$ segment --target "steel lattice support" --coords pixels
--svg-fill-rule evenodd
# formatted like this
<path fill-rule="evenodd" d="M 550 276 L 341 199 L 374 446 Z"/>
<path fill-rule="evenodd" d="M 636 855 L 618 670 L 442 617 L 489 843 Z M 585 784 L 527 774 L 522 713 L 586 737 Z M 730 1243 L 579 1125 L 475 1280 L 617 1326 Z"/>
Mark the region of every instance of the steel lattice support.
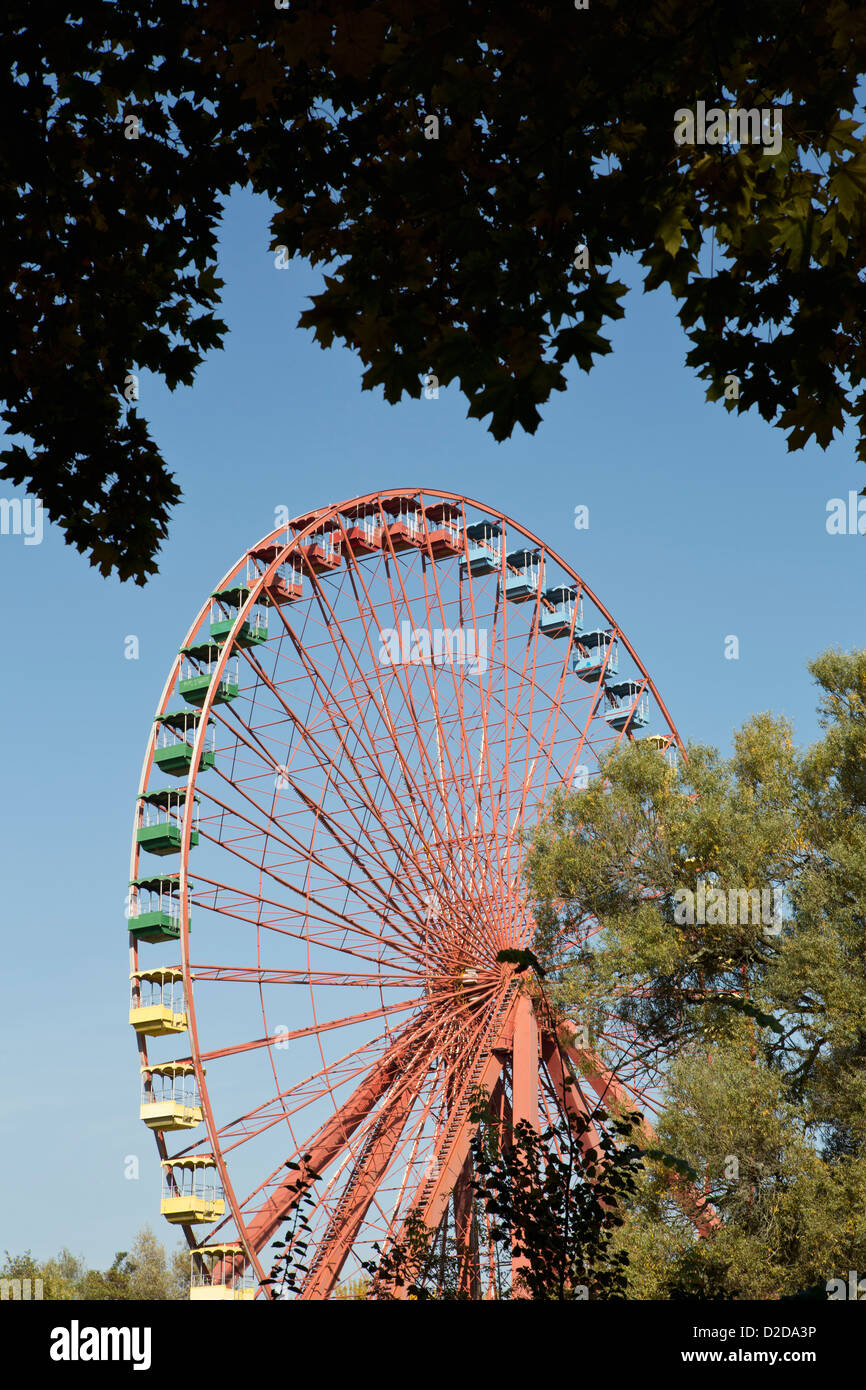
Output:
<path fill-rule="evenodd" d="M 566 1041 L 564 1050 L 595 1092 L 600 1102 L 614 1114 L 622 1115 L 635 1109 L 634 1099 L 606 1067 L 593 1049 L 575 1046 Z M 721 1225 L 720 1217 L 704 1196 L 692 1185 L 676 1174 L 667 1179 L 684 1212 L 694 1224 L 699 1235 L 704 1238 Z M 653 1144 L 657 1139 L 653 1128 L 644 1118 L 639 1129 L 646 1144 Z M 567 1038 L 575 1035 L 575 1026 L 566 1020 L 560 1031 Z"/>
<path fill-rule="evenodd" d="M 316 1259 L 303 1285 L 300 1297 L 305 1300 L 320 1300 L 329 1297 L 366 1213 L 375 1196 L 384 1175 L 388 1170 L 412 1104 L 413 1096 L 408 1086 L 401 1091 L 391 1106 L 386 1104 L 383 1116 L 374 1124 L 372 1139 L 362 1153 L 336 1213 L 317 1252 Z"/>

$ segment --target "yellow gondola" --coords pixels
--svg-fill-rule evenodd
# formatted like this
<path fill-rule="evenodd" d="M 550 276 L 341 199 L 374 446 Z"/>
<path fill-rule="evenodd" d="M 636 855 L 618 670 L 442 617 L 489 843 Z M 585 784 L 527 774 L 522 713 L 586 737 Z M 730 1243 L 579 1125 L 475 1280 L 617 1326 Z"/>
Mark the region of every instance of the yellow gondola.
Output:
<path fill-rule="evenodd" d="M 193 1249 L 190 1254 L 190 1300 L 253 1300 L 256 1292 L 254 1273 L 246 1264 L 246 1256 L 243 1248 L 239 1242 L 203 1246 Z"/>
<path fill-rule="evenodd" d="M 163 1193 L 161 1203 L 161 1213 L 171 1224 L 214 1222 L 224 1215 L 226 1205 L 222 1185 L 218 1179 L 218 1171 L 212 1155 L 196 1155 L 179 1158 L 163 1160 Z"/>
<path fill-rule="evenodd" d="M 142 1067 L 142 1095 L 139 1118 L 152 1130 L 170 1131 L 194 1128 L 202 1122 L 202 1110 L 195 1080 L 195 1069 L 191 1062 L 149 1063 Z"/>
<path fill-rule="evenodd" d="M 185 1031 L 187 1027 L 187 1017 L 183 992 L 183 979 L 181 967 L 173 966 L 132 972 L 131 978 L 131 993 L 129 1023 L 139 1035 L 163 1036 Z"/>

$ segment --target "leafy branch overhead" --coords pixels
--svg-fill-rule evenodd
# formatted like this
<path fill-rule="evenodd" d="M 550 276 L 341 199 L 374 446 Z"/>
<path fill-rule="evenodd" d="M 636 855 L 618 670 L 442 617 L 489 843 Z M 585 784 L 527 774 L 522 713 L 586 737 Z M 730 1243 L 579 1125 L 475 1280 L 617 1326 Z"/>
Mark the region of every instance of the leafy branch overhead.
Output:
<path fill-rule="evenodd" d="M 399 0 L 351 5 L 299 0 L 288 9 L 154 0 L 145 22 L 131 0 L 91 0 L 66 17 L 34 20 L 31 5 L 7 6 L 5 92 L 17 121 L 2 158 L 7 346 L 0 385 L 11 442 L 0 457 L 3 478 L 32 485 L 52 518 L 101 571 L 145 582 L 180 492 L 124 385 L 130 371 L 147 370 L 171 387 L 189 383 L 208 350 L 223 345 L 215 239 L 225 197 L 245 184 L 273 200 L 272 245 L 325 268 L 323 288 L 299 320 L 325 348 L 339 339 L 361 356 L 364 389 L 382 388 L 388 402 L 418 395 L 424 372 L 460 386 L 473 418 L 486 419 L 496 439 L 536 429 L 552 392 L 565 390 L 569 365 L 588 371 L 611 347 L 604 329 L 624 314 L 625 285 L 615 275 L 617 256 L 631 256 L 645 271 L 645 288 L 669 287 L 691 346 L 686 360 L 726 408 L 757 411 L 787 432 L 790 448 L 827 443 L 852 420 L 866 459 L 866 354 L 863 341 L 866 157 L 852 112 L 866 57 L 866 11 L 854 0 L 727 7 L 677 0 L 642 7 L 597 0 L 589 7 L 492 7 L 469 0 Z M 781 143 L 676 144 L 675 112 L 705 107 L 782 110 Z M 741 382 L 737 398 L 724 395 L 731 374 Z"/>
<path fill-rule="evenodd" d="M 539 978 L 543 978 L 546 973 L 534 953 L 528 949 L 506 948 L 499 952 L 496 957 L 496 962 L 515 965 L 515 974 L 520 974 L 531 968 Z"/>

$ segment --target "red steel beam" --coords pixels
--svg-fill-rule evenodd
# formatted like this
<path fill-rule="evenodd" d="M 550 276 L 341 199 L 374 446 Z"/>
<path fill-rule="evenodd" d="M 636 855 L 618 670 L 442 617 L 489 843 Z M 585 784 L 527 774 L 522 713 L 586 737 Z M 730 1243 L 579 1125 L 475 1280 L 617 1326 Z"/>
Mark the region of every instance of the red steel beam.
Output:
<path fill-rule="evenodd" d="M 564 1048 L 602 1103 L 615 1115 L 635 1110 L 635 1101 L 591 1048 L 574 1046 L 573 1042 L 565 1041 Z M 710 1203 L 693 1185 L 674 1173 L 668 1177 L 668 1182 L 680 1206 L 696 1227 L 699 1236 L 705 1237 L 721 1225 L 720 1217 Z M 651 1124 L 643 1118 L 640 1125 L 640 1133 L 645 1143 L 654 1143 L 656 1134 Z M 577 1028 L 569 1019 L 559 1024 L 560 1032 L 573 1039 Z"/>
<path fill-rule="evenodd" d="M 467 1100 L 469 1086 L 482 1088 L 489 1096 L 500 1077 L 502 1065 L 502 1047 L 512 1030 L 516 1003 L 503 1000 L 507 1010 L 488 1045 L 490 1049 L 477 1074 L 473 1071 L 466 1075 L 460 1094 L 455 1098 L 456 1108 L 454 1114 L 450 1116 L 441 1140 L 441 1149 L 437 1149 L 438 1175 L 430 1191 L 423 1194 L 422 1219 L 430 1229 L 437 1230 L 445 1213 L 449 1199 L 468 1158 L 472 1137 L 478 1125 L 470 1121 Z"/>
<path fill-rule="evenodd" d="M 460 1295 L 473 1301 L 479 1300 L 481 1296 L 481 1281 L 478 1244 L 476 1227 L 472 1159 L 470 1154 L 455 1186 L 453 1195 L 456 1242 L 459 1266 L 458 1273 L 458 1291 Z"/>
<path fill-rule="evenodd" d="M 512 1094 L 513 1126 L 527 1122 L 535 1132 L 539 1132 L 539 1102 L 538 1098 L 539 1076 L 538 1056 L 539 1052 L 539 1029 L 531 997 L 519 993 L 515 1006 L 512 1062 Z M 522 1273 L 529 1265 L 528 1256 L 512 1254 L 512 1298 L 531 1297 L 522 1284 Z"/>
<path fill-rule="evenodd" d="M 370 1148 L 349 1179 L 350 1193 L 344 1208 L 339 1211 L 338 1220 L 332 1222 L 317 1253 L 315 1266 L 305 1280 L 299 1298 L 307 1301 L 328 1299 L 367 1212 L 388 1169 L 414 1101 L 415 1093 L 411 1086 L 403 1086 L 380 1123 Z"/>
<path fill-rule="evenodd" d="M 550 1033 L 544 1033 L 542 1040 L 542 1056 L 558 1101 L 563 1105 L 570 1116 L 579 1116 L 585 1121 L 589 1121 L 588 1128 L 582 1128 L 577 1136 L 579 1149 L 584 1155 L 592 1148 L 601 1157 L 600 1137 L 596 1128 L 590 1117 L 591 1109 L 578 1083 L 568 1079 L 555 1038 Z"/>
<path fill-rule="evenodd" d="M 343 1150 L 353 1133 L 377 1103 L 400 1070 L 402 1052 L 395 1054 L 393 1049 L 385 1058 L 381 1059 L 342 1106 L 319 1130 L 308 1143 L 306 1151 L 311 1155 L 305 1167 L 320 1174 Z M 285 1179 L 246 1225 L 247 1240 L 255 1251 L 261 1250 L 295 1206 L 300 1196 L 297 1185 L 297 1172 Z"/>
<path fill-rule="evenodd" d="M 528 1122 L 535 1131 L 539 1131 L 538 1074 L 539 1032 L 532 1001 L 528 995 L 521 994 L 517 997 L 515 1009 L 513 1041 L 513 1094 L 512 1105 L 515 1126 L 522 1121 Z"/>

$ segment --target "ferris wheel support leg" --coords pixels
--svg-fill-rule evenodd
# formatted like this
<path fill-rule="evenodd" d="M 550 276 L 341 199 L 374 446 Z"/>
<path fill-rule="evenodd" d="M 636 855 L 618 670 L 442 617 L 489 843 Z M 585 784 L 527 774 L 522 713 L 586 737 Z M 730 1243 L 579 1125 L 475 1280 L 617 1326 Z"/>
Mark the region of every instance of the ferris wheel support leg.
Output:
<path fill-rule="evenodd" d="M 472 1160 L 470 1155 L 463 1168 L 453 1193 L 456 1240 L 459 1263 L 458 1292 L 471 1300 L 479 1300 L 481 1296 L 481 1285 L 478 1240 L 476 1226 Z"/>
<path fill-rule="evenodd" d="M 505 1154 L 510 1153 L 512 1147 L 510 1138 L 513 1126 L 513 1116 L 510 1101 L 501 1075 L 490 1094 L 489 1111 L 493 1117 L 498 1132 L 501 1149 Z"/>
<path fill-rule="evenodd" d="M 539 1133 L 539 1108 L 538 1097 L 539 1075 L 539 1029 L 531 998 L 521 993 L 517 1000 L 515 1009 L 512 1059 L 513 1121 L 515 1127 L 521 1122 L 527 1122 L 535 1132 Z M 512 1255 L 512 1298 L 531 1297 L 527 1292 L 521 1291 L 523 1270 L 528 1267 L 529 1261 L 525 1255 Z"/>
<path fill-rule="evenodd" d="M 398 1059 L 391 1053 L 372 1069 L 355 1091 L 308 1142 L 309 1159 L 306 1165 L 307 1170 L 320 1174 L 345 1150 L 353 1133 L 391 1085 L 399 1069 Z M 257 1253 L 268 1243 L 282 1221 L 286 1220 L 303 1194 L 294 1171 L 278 1188 L 246 1226 L 246 1235 L 251 1246 Z"/>
<path fill-rule="evenodd" d="M 622 1086 L 593 1049 L 575 1046 L 566 1041 L 563 1049 L 592 1088 L 606 1109 L 618 1116 L 635 1110 L 636 1101 Z M 675 1173 L 668 1177 L 668 1183 L 682 1209 L 693 1223 L 700 1237 L 706 1237 L 722 1223 L 717 1212 L 698 1189 Z M 645 1143 L 652 1143 L 656 1138 L 655 1131 L 647 1119 L 641 1119 L 639 1134 Z M 560 1037 L 574 1036 L 574 1024 L 567 1020 L 560 1028 Z"/>
<path fill-rule="evenodd" d="M 480 1090 L 490 1097 L 500 1080 L 504 1058 L 512 1049 L 512 1037 L 515 1002 L 508 1002 L 511 997 L 510 990 L 503 1003 L 508 1005 L 507 1015 L 495 1021 L 495 1029 L 480 1043 L 482 1063 L 478 1072 L 469 1075 L 435 1152 L 437 1175 L 432 1184 L 422 1182 L 411 1205 L 417 1206 L 426 1225 L 432 1230 L 438 1229 L 452 1192 L 470 1152 L 472 1138 L 478 1128 L 477 1121 L 470 1120 L 470 1099 L 467 1089 L 470 1085 L 473 1092 Z"/>
<path fill-rule="evenodd" d="M 559 1106 L 564 1107 L 569 1119 L 580 1116 L 577 1136 L 578 1146 L 584 1155 L 591 1149 L 600 1152 L 600 1137 L 591 1117 L 591 1108 L 578 1083 L 570 1079 L 562 1063 L 562 1057 L 555 1038 L 550 1033 L 544 1033 L 542 1043 L 542 1054 Z"/>
<path fill-rule="evenodd" d="M 514 1125 L 524 1120 L 538 1133 L 539 1127 L 538 1084 L 539 1076 L 538 1060 L 539 1048 L 539 1032 L 532 1001 L 528 995 L 520 995 L 516 1001 L 513 1042 L 513 1111 Z"/>
<path fill-rule="evenodd" d="M 353 1173 L 349 1184 L 351 1189 L 341 1201 L 346 1201 L 337 1224 L 332 1222 L 317 1255 L 316 1261 L 303 1285 L 300 1295 L 301 1300 L 326 1300 L 330 1295 L 367 1212 L 390 1165 L 412 1106 L 413 1094 L 407 1086 L 396 1098 L 370 1150 Z"/>

